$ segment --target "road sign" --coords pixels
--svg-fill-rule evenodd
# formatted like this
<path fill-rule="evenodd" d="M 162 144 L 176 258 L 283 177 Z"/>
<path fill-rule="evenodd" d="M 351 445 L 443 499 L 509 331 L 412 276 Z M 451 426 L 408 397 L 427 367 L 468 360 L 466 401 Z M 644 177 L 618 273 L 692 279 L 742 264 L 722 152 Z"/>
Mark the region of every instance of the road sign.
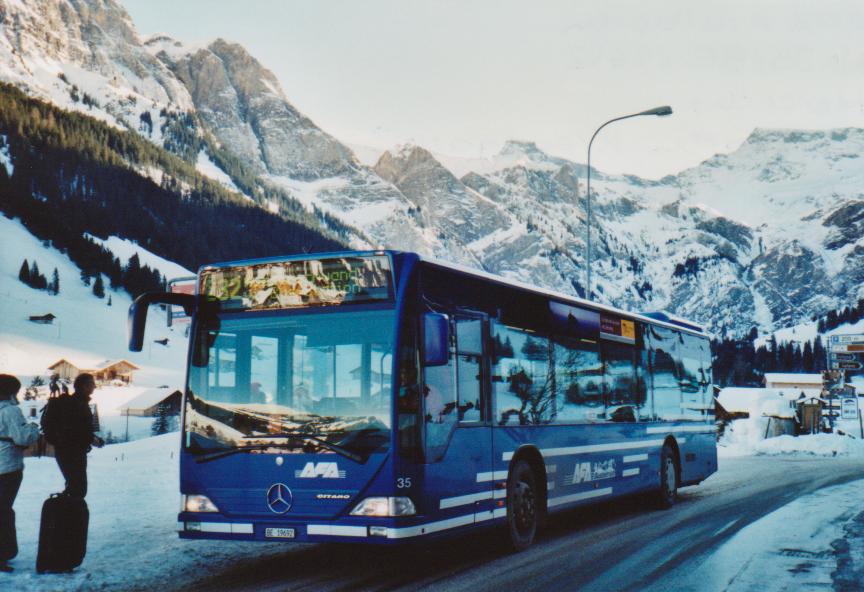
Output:
<path fill-rule="evenodd" d="M 831 352 L 838 353 L 864 353 L 864 343 L 859 344 L 851 343 L 846 344 L 831 344 L 830 348 Z"/>
<path fill-rule="evenodd" d="M 835 369 L 848 370 L 862 370 L 862 362 L 837 362 L 833 365 L 837 367 Z"/>
<path fill-rule="evenodd" d="M 856 398 L 844 398 L 841 402 L 841 419 L 858 419 L 858 407 Z"/>
<path fill-rule="evenodd" d="M 864 334 L 852 334 L 848 335 L 832 335 L 830 338 L 830 342 L 832 345 L 837 344 L 842 344 L 857 343 L 864 344 Z"/>

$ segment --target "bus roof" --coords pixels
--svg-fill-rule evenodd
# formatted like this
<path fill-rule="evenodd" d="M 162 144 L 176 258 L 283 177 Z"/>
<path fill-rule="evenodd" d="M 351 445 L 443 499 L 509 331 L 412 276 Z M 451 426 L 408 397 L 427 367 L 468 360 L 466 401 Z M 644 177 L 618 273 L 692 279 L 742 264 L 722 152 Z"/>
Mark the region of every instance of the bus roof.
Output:
<path fill-rule="evenodd" d="M 600 311 L 609 312 L 643 322 L 667 327 L 710 338 L 710 334 L 699 324 L 664 312 L 636 313 L 544 288 L 533 286 L 520 281 L 506 278 L 487 272 L 425 256 L 417 255 L 421 261 L 440 267 L 481 278 L 534 293 L 550 296 L 568 303 Z"/>
<path fill-rule="evenodd" d="M 710 337 L 703 327 L 694 322 L 663 312 L 635 313 L 552 290 L 538 287 L 529 284 L 458 264 L 410 252 L 385 249 L 376 250 L 321 252 L 222 262 L 204 265 L 198 269 L 198 274 L 205 270 L 224 267 L 229 267 L 314 258 L 332 258 L 348 256 L 379 255 L 416 255 L 420 261 L 438 267 L 484 279 L 508 286 L 534 293 L 546 295 L 565 302 L 600 311 L 609 312 L 635 320 L 683 331 L 705 337 Z"/>

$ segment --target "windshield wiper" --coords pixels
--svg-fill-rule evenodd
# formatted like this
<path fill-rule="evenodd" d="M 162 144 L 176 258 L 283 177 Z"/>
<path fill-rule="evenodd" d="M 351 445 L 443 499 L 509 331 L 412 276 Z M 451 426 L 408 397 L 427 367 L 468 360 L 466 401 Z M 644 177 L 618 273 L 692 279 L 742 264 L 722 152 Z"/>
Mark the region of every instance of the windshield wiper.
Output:
<path fill-rule="evenodd" d="M 285 444 L 276 443 L 272 444 L 258 444 L 241 446 L 228 449 L 225 449 L 200 456 L 195 459 L 197 463 L 202 463 L 211 461 L 226 457 L 237 453 L 254 451 L 255 450 L 264 450 L 270 448 L 284 448 L 289 449 L 293 447 Z"/>
<path fill-rule="evenodd" d="M 312 441 L 324 448 L 341 455 L 360 464 L 364 463 L 366 459 L 342 446 L 330 442 L 316 434 L 304 432 L 282 432 L 282 433 L 262 435 L 260 436 L 245 436 L 246 439 L 272 438 L 295 439 L 300 439 Z"/>

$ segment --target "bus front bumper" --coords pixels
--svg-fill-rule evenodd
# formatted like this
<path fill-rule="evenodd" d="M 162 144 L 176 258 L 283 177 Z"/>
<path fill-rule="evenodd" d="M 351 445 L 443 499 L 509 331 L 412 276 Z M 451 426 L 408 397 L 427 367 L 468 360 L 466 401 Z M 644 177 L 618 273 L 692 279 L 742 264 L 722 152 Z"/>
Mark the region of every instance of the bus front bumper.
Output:
<path fill-rule="evenodd" d="M 444 519 L 431 520 L 427 517 L 419 516 L 408 518 L 367 518 L 353 517 L 334 520 L 279 521 L 230 519 L 217 515 L 182 513 L 178 516 L 178 533 L 181 539 L 209 539 L 307 543 L 324 542 L 354 542 L 370 544 L 391 544 L 452 534 L 479 526 L 481 521 L 484 526 L 501 522 L 506 514 L 505 510 L 496 513 L 488 512 L 488 519 L 477 521 L 477 514 L 471 514 Z"/>

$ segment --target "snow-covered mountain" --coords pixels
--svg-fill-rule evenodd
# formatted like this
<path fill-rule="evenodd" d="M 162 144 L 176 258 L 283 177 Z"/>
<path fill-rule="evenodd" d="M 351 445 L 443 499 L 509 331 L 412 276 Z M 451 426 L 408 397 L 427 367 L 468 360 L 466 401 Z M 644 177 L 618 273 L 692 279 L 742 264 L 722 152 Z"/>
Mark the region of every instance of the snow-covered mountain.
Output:
<path fill-rule="evenodd" d="M 436 156 L 419 146 L 403 146 L 383 153 L 374 166 L 362 164 L 348 147 L 310 121 L 292 105 L 275 76 L 241 46 L 222 40 L 194 47 L 162 35 L 142 40 L 124 9 L 114 0 L 0 0 L 0 80 L 10 81 L 34 95 L 137 131 L 153 142 L 177 153 L 184 133 L 199 139 L 190 158 L 200 171 L 277 213 L 296 206 L 316 213 L 354 247 L 381 246 L 418 251 L 565 292 L 585 294 L 585 165 L 548 154 L 530 141 L 510 142 L 493 158 L 462 160 Z M 864 174 L 864 130 L 843 129 L 826 131 L 756 130 L 734 153 L 712 157 L 696 167 L 656 181 L 592 171 L 594 210 L 594 299 L 637 310 L 665 309 L 703 322 L 716 331 L 746 332 L 754 324 L 765 330 L 791 324 L 864 297 L 864 197 L 860 189 Z"/>

